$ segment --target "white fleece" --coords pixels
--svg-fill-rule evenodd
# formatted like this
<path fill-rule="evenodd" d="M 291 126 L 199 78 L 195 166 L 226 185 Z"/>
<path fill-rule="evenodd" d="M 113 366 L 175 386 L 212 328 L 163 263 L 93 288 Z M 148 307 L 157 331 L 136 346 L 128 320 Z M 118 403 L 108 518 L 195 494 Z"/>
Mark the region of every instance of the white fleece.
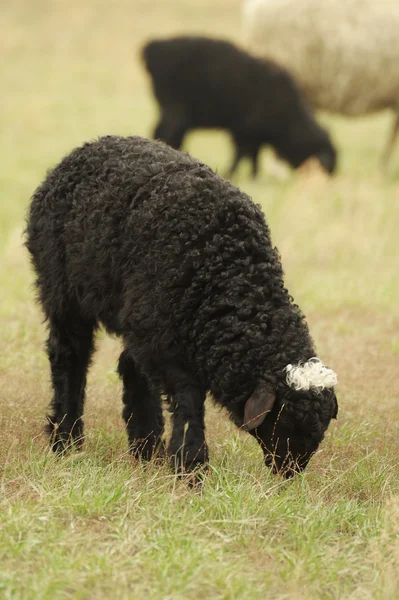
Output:
<path fill-rule="evenodd" d="M 290 364 L 285 367 L 286 374 L 287 372 L 286 381 L 288 386 L 296 390 L 309 390 L 313 389 L 321 391 L 324 389 L 334 387 L 337 383 L 337 376 L 335 372 L 324 365 L 317 357 L 313 357 L 306 362 L 295 366 Z"/>

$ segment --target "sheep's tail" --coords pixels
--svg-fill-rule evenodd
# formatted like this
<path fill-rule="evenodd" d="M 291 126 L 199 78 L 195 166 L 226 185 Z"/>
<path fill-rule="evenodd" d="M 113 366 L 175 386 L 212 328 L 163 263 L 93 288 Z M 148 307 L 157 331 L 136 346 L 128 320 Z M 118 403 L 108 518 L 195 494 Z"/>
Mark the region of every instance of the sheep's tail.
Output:
<path fill-rule="evenodd" d="M 312 389 L 320 391 L 327 388 L 333 388 L 337 383 L 337 376 L 335 372 L 324 365 L 317 357 L 313 357 L 306 362 L 300 363 L 296 366 L 290 364 L 285 367 L 286 374 L 286 381 L 288 386 L 296 390 L 310 390 Z"/>

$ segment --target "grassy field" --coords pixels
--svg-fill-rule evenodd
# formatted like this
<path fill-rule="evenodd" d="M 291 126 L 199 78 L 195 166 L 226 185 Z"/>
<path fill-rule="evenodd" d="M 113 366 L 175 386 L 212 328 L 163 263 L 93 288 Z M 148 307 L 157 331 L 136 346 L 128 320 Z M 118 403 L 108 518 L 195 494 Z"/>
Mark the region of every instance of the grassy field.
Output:
<path fill-rule="evenodd" d="M 42 430 L 50 393 L 47 362 L 43 349 L 45 330 L 33 299 L 32 276 L 21 238 L 24 215 L 30 196 L 50 166 L 81 141 L 108 133 L 149 135 L 157 114 L 138 55 L 139 47 L 147 37 L 191 30 L 239 39 L 239 0 L 113 0 L 12 0 L 0 0 L 2 84 L 0 187 L 0 598 L 5 599 L 224 599 L 395 599 L 399 593 L 399 249 L 399 153 L 394 158 L 390 175 L 384 178 L 378 171 L 378 158 L 390 125 L 390 115 L 352 121 L 322 116 L 340 149 L 340 173 L 332 180 L 309 168 L 280 180 L 268 172 L 270 158 L 265 151 L 260 179 L 251 183 L 248 165 L 243 165 L 236 182 L 263 206 L 285 266 L 287 286 L 306 314 L 321 357 L 338 372 L 340 413 L 305 474 L 288 483 L 270 475 L 263 467 L 259 449 L 250 438 L 236 432 L 224 416 L 208 405 L 208 435 L 212 468 L 201 493 L 191 491 L 164 467 L 135 465 L 127 454 L 121 415 L 121 387 L 114 371 L 120 343 L 103 335 L 89 379 L 86 419 L 86 450 L 57 461 L 48 451 Z M 186 149 L 222 172 L 230 159 L 231 146 L 223 133 L 202 132 L 189 137 Z"/>

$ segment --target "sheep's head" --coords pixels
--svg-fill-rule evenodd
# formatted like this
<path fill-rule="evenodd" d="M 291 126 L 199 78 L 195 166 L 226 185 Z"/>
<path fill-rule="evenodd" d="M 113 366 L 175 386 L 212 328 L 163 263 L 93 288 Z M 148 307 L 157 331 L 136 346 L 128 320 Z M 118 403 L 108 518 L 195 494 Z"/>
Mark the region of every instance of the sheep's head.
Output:
<path fill-rule="evenodd" d="M 280 158 L 289 163 L 292 167 L 296 169 L 300 167 L 307 161 L 313 158 L 317 160 L 325 171 L 331 175 L 336 171 L 337 165 L 337 152 L 333 144 L 327 131 L 323 128 L 319 126 L 309 114 L 304 120 L 299 120 L 293 124 L 289 130 L 287 137 L 280 137 L 274 141 L 274 148 Z"/>
<path fill-rule="evenodd" d="M 327 173 L 331 175 L 335 172 L 337 165 L 337 154 L 335 149 L 332 144 L 328 141 L 321 147 L 315 152 L 314 156 L 320 163 L 320 164 Z"/>
<path fill-rule="evenodd" d="M 328 369 L 317 359 L 311 359 L 305 363 L 297 366 L 288 365 L 285 370 L 284 382 L 278 385 L 276 391 L 261 385 L 256 389 L 245 405 L 243 428 L 256 437 L 264 452 L 266 465 L 272 468 L 274 473 L 281 473 L 287 478 L 304 469 L 323 438 L 331 419 L 337 417 L 338 405 L 334 390 L 336 375 L 332 370 Z"/>
<path fill-rule="evenodd" d="M 324 170 L 331 176 L 336 170 L 337 166 L 337 152 L 329 139 L 326 135 L 326 138 L 312 145 L 301 147 L 283 148 L 276 146 L 276 151 L 279 157 L 289 163 L 293 168 L 297 169 L 310 159 L 316 159 Z"/>

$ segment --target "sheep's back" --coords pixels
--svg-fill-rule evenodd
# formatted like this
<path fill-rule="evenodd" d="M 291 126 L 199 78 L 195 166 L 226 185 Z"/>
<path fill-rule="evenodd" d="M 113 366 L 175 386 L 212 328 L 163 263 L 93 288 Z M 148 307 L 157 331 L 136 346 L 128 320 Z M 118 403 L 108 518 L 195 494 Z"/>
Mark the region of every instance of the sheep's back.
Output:
<path fill-rule="evenodd" d="M 257 135 L 273 115 L 273 121 L 286 119 L 291 110 L 298 111 L 299 96 L 295 85 L 288 73 L 273 63 L 257 59 L 226 40 L 192 36 L 183 36 L 170 39 L 150 41 L 144 48 L 143 54 L 146 65 L 151 76 L 155 96 L 167 113 L 178 114 L 180 118 L 192 127 L 225 127 L 234 131 L 251 130 Z M 274 127 L 281 128 L 281 122 Z"/>
<path fill-rule="evenodd" d="M 393 1 L 353 0 L 345 2 L 338 0 L 247 0 L 244 6 L 244 25 L 247 47 L 256 54 L 274 60 L 289 69 L 297 79 L 308 99 L 316 107 L 348 115 L 364 114 L 385 108 L 398 106 L 399 100 L 399 4 Z"/>
<path fill-rule="evenodd" d="M 109 329 L 118 333 L 127 327 L 127 321 L 134 316 L 135 321 L 153 319 L 156 314 L 164 326 L 167 321 L 165 313 L 171 316 L 194 309 L 192 296 L 185 302 L 183 295 L 196 276 L 208 278 L 221 270 L 229 270 L 234 260 L 234 252 L 244 253 L 238 242 L 239 237 L 244 238 L 249 255 L 251 243 L 269 248 L 268 231 L 260 212 L 247 197 L 200 162 L 161 143 L 137 138 L 118 138 L 108 137 L 79 148 L 66 157 L 48 176 L 33 196 L 28 223 L 28 247 L 33 257 L 43 301 L 49 312 L 59 311 L 72 297 L 86 316 L 103 321 Z M 225 256 L 220 262 L 220 253 L 224 248 Z"/>
<path fill-rule="evenodd" d="M 64 306 L 73 298 L 87 316 L 105 317 L 121 310 L 123 303 L 123 291 L 128 273 L 145 268 L 145 248 L 143 244 L 146 228 L 145 219 L 150 220 L 157 203 L 156 192 L 151 192 L 151 178 L 163 179 L 165 173 L 195 167 L 195 161 L 163 144 L 139 138 L 121 138 L 109 136 L 76 149 L 63 159 L 49 174 L 33 196 L 28 216 L 27 243 L 38 278 L 37 282 L 42 302 L 47 313 L 62 312 Z M 152 206 L 145 212 L 144 204 L 150 201 Z"/>

